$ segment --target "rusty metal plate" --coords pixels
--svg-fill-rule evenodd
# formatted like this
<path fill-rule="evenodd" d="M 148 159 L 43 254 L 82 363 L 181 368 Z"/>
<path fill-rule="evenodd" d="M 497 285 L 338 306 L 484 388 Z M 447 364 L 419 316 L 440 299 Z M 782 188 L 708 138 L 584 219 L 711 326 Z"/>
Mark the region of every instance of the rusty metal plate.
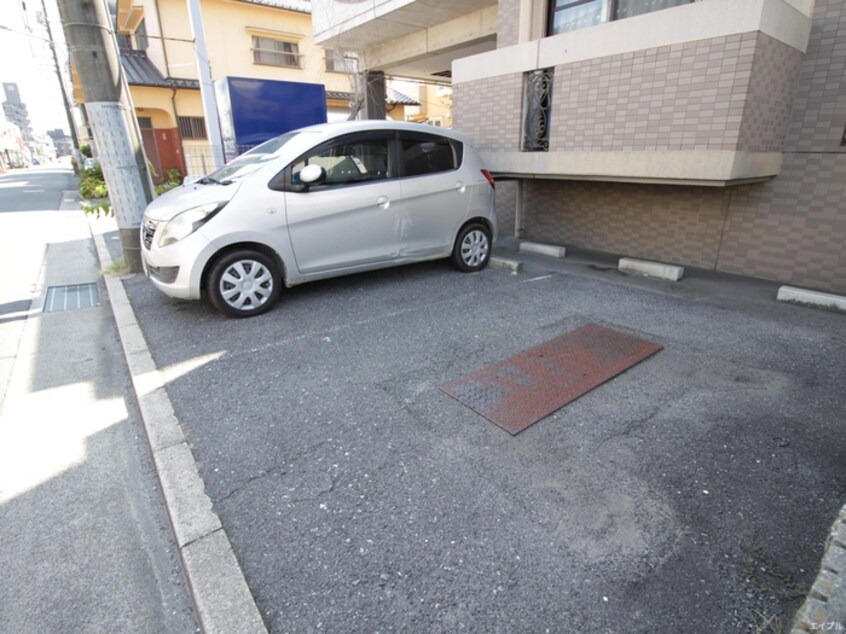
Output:
<path fill-rule="evenodd" d="M 584 394 L 662 349 L 662 346 L 595 324 L 590 324 L 442 386 L 441 390 L 514 435 Z"/>

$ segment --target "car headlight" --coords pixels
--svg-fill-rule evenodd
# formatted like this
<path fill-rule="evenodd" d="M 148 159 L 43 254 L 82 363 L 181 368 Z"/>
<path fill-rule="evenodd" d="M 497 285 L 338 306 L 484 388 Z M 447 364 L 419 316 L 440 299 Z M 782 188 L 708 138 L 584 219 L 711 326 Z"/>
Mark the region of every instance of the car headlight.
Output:
<path fill-rule="evenodd" d="M 225 206 L 226 202 L 212 203 L 190 209 L 182 212 L 166 223 L 158 233 L 157 243 L 159 247 L 164 247 L 174 243 L 188 236 L 199 228 Z"/>

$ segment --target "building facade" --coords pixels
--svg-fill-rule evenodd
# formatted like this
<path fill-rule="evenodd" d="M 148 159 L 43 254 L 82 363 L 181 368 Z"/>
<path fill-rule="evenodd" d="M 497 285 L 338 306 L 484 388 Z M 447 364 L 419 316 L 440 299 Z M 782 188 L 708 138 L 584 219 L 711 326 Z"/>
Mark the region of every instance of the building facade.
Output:
<path fill-rule="evenodd" d="M 17 126 L 21 131 L 25 143 L 32 143 L 34 139 L 27 106 L 21 97 L 17 83 L 3 83 L 3 88 L 5 99 L 2 104 L 5 117 L 7 121 Z"/>
<path fill-rule="evenodd" d="M 116 20 L 122 59 L 147 156 L 159 182 L 165 179 L 169 170 L 176 169 L 182 174 L 204 174 L 214 166 L 207 136 L 210 123 L 205 119 L 198 78 L 197 60 L 186 1 L 182 0 L 118 0 Z M 311 6 L 309 0 L 203 0 L 200 4 L 210 68 L 214 81 L 229 77 L 321 84 L 325 87 L 327 114 L 329 121 L 348 118 L 355 91 L 356 60 L 340 50 L 326 49 L 315 44 L 312 37 Z M 388 91 L 388 107 L 400 116 L 405 107 L 417 103 L 403 94 Z"/>
<path fill-rule="evenodd" d="M 501 0 L 495 4 L 497 19 L 495 48 L 452 60 L 454 127 L 469 133 L 499 180 L 501 226 L 525 239 L 758 277 L 826 291 L 846 293 L 846 36 L 846 6 L 841 0 L 627 0 Z M 324 31 L 351 39 L 359 28 L 353 18 Z"/>

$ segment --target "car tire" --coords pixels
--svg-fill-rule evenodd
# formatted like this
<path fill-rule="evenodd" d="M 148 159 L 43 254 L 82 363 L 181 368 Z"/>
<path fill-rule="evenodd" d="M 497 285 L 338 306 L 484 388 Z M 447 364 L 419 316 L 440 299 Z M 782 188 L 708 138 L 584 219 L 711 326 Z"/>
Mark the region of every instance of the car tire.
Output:
<path fill-rule="evenodd" d="M 219 258 L 213 265 L 208 276 L 207 285 L 208 298 L 212 306 L 225 315 L 240 318 L 258 315 L 270 309 L 278 298 L 282 284 L 280 267 L 273 259 L 257 251 L 244 249 L 228 253 Z"/>
<path fill-rule="evenodd" d="M 489 229 L 481 223 L 472 223 L 462 228 L 458 234 L 454 246 L 452 257 L 453 264 L 460 270 L 464 272 L 474 272 L 482 270 L 489 263 L 491 248 L 491 234 Z"/>

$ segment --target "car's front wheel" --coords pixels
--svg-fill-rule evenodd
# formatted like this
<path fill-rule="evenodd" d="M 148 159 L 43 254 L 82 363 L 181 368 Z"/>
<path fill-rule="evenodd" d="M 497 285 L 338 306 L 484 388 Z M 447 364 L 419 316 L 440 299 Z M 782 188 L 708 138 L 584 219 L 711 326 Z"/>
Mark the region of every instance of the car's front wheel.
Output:
<path fill-rule="evenodd" d="M 245 249 L 232 252 L 224 255 L 215 262 L 209 274 L 207 290 L 210 303 L 221 313 L 235 317 L 248 317 L 263 313 L 270 309 L 278 297 L 281 289 L 281 272 L 278 265 L 274 260 L 259 252 Z"/>
<path fill-rule="evenodd" d="M 472 223 L 463 228 L 457 236 L 453 251 L 452 258 L 454 265 L 460 270 L 466 272 L 474 272 L 483 269 L 489 261 L 491 248 L 491 234 L 489 229 L 481 223 Z"/>

